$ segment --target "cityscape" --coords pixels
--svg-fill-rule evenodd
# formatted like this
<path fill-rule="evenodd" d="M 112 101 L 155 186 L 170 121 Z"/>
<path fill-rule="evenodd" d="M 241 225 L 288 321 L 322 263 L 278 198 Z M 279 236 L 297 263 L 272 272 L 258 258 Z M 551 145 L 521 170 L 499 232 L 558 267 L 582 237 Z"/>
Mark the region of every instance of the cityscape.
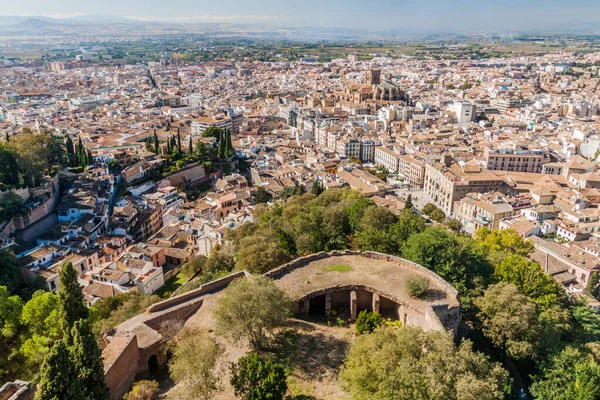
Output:
<path fill-rule="evenodd" d="M 429 400 L 600 400 L 600 5 L 583 0 L 571 4 L 466 2 L 452 7 L 438 0 L 427 5 L 359 2 L 291 5 L 267 1 L 226 3 L 174 1 L 172 5 L 117 4 L 110 0 L 103 7 L 53 0 L 42 4 L 36 0 L 28 7 L 13 3 L 0 13 L 0 400 L 149 400 L 156 399 L 333 400 Z"/>

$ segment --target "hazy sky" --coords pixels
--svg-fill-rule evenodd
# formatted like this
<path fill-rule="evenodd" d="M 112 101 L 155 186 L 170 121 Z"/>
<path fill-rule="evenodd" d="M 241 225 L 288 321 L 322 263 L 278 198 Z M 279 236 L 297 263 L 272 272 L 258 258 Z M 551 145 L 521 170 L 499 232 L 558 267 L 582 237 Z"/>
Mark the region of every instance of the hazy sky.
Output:
<path fill-rule="evenodd" d="M 600 0 L 415 0 L 277 0 L 118 0 L 91 1 L 87 0 L 22 0 L 18 1 L 3 1 L 0 13 L 6 15 L 41 15 L 63 17 L 85 14 L 113 15 L 148 20 L 186 22 L 213 22 L 256 23 L 283 26 L 299 26 L 363 28 L 370 30 L 396 29 L 407 30 L 430 30 L 432 26 L 442 30 L 473 30 L 542 28 L 546 27 L 550 29 L 558 25 L 575 27 L 580 23 L 600 23 Z"/>

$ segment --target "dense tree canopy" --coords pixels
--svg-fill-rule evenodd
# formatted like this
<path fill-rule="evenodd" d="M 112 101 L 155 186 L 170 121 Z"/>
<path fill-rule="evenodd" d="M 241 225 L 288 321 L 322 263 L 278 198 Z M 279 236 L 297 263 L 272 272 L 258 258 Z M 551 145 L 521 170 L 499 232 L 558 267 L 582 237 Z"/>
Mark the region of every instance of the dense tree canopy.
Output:
<path fill-rule="evenodd" d="M 508 373 L 498 364 L 492 363 L 483 355 L 473 351 L 469 342 L 464 342 L 456 347 L 450 334 L 435 332 L 425 332 L 418 328 L 382 326 L 370 334 L 359 336 L 351 347 L 340 376 L 344 387 L 355 400 L 411 400 L 415 399 L 480 400 L 500 400 L 504 398 L 504 388 L 508 380 Z"/>
<path fill-rule="evenodd" d="M 600 398 L 600 365 L 597 360 L 593 355 L 572 347 L 567 347 L 560 353 L 556 355 L 543 365 L 541 374 L 536 377 L 531 389 L 532 394 L 539 400 L 594 400 Z"/>

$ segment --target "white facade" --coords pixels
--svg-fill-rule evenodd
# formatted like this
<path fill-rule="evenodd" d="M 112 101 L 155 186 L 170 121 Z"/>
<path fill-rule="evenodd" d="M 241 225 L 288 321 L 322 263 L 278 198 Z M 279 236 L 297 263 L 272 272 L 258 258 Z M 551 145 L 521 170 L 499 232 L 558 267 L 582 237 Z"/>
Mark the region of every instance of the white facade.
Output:
<path fill-rule="evenodd" d="M 457 116 L 458 124 L 465 124 L 470 122 L 474 120 L 476 111 L 476 106 L 470 103 L 466 102 L 454 102 L 454 110 Z"/>

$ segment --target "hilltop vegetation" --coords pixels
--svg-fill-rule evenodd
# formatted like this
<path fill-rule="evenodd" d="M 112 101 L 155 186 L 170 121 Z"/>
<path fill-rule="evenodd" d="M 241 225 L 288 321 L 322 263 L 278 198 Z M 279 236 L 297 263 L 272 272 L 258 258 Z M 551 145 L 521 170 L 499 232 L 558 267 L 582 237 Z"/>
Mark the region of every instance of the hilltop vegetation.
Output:
<path fill-rule="evenodd" d="M 377 251 L 397 255 L 418 263 L 437 273 L 459 290 L 463 307 L 462 320 L 476 350 L 484 351 L 495 360 L 500 360 L 510 369 L 517 384 L 513 385 L 511 394 L 516 396 L 517 388 L 527 389 L 532 381 L 540 394 L 547 385 L 556 384 L 555 369 L 564 359 L 563 352 L 579 351 L 581 363 L 571 368 L 572 377 L 593 382 L 600 377 L 599 361 L 600 353 L 592 343 L 600 339 L 600 322 L 597 315 L 586 306 L 568 298 L 564 290 L 528 256 L 534 246 L 509 229 L 498 232 L 481 231 L 473 238 L 457 234 L 438 226 L 428 226 L 423 219 L 410 209 L 402 210 L 399 215 L 376 205 L 361 194 L 348 189 L 325 190 L 318 196 L 306 193 L 267 205 L 258 205 L 253 212 L 255 220 L 227 233 L 228 244 L 216 249 L 200 270 L 199 281 L 205 276 L 221 275 L 235 269 L 261 274 L 296 257 L 317 252 L 344 249 L 357 249 Z M 586 371 L 582 378 L 581 368 Z"/>

